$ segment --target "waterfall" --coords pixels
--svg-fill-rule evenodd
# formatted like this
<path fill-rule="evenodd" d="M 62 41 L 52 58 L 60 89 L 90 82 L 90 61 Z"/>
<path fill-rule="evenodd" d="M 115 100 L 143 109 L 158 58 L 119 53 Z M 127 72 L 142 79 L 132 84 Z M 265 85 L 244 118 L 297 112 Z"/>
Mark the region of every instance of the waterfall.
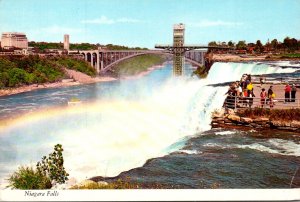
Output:
<path fill-rule="evenodd" d="M 143 99 L 133 100 L 103 100 L 72 107 L 45 110 L 31 113 L 30 118 L 22 117 L 16 120 L 0 131 L 1 149 L 5 156 L 1 164 L 2 170 L 0 178 L 6 173 L 20 164 L 39 161 L 42 156 L 51 152 L 55 144 L 60 143 L 64 148 L 65 167 L 71 175 L 79 180 L 95 176 L 114 176 L 123 171 L 143 165 L 147 159 L 158 157 L 180 148 L 183 144 L 173 144 L 197 133 L 210 129 L 211 115 L 212 111 L 221 107 L 225 98 L 225 93 L 228 87 L 218 87 L 206 86 L 210 84 L 239 80 L 243 73 L 258 74 L 292 72 L 296 69 L 288 68 L 272 67 L 268 65 L 253 63 L 246 64 L 242 63 L 215 63 L 212 67 L 207 78 L 202 80 L 187 77 L 177 78 L 170 78 L 151 94 Z M 112 93 L 122 94 L 116 87 Z M 139 92 L 136 92 L 138 98 Z"/>

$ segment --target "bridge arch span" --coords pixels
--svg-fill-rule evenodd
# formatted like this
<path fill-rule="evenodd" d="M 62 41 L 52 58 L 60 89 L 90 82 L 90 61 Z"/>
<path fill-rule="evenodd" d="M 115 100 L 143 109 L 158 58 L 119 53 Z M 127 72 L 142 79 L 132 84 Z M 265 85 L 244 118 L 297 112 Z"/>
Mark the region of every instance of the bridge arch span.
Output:
<path fill-rule="evenodd" d="M 113 62 L 105 67 L 106 68 L 101 69 L 101 72 L 104 73 L 109 70 L 113 68 L 116 65 L 121 62 L 129 59 L 135 57 L 142 55 L 152 54 L 159 55 L 163 55 L 174 56 L 174 54 L 168 52 L 164 52 L 160 51 L 161 52 L 155 51 L 151 51 L 147 52 L 141 52 L 131 55 L 129 55 L 118 60 Z M 185 60 L 192 64 L 193 65 L 197 66 L 201 66 L 204 65 L 200 63 L 186 57 L 185 56 Z"/>
<path fill-rule="evenodd" d="M 88 62 L 93 68 L 95 68 L 98 74 L 103 73 L 111 69 L 117 64 L 125 60 L 141 55 L 151 54 L 168 55 L 173 57 L 174 53 L 167 50 L 112 50 L 81 50 L 83 51 L 77 51 L 84 56 L 84 60 Z M 187 51 L 185 55 L 184 56 L 185 60 L 193 65 L 198 66 L 203 66 L 204 64 L 204 53 L 207 51 L 199 50 L 190 50 L 192 51 Z"/>

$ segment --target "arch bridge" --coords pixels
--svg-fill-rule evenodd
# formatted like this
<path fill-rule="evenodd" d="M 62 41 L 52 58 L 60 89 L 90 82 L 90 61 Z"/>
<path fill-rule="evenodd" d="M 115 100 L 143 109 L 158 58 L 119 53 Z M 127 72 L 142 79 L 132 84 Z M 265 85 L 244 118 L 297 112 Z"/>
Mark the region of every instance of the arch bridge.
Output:
<path fill-rule="evenodd" d="M 116 65 L 120 62 L 136 56 L 148 54 L 161 54 L 173 56 L 174 55 L 172 50 L 166 50 L 168 49 L 164 50 L 85 50 L 73 51 L 69 51 L 68 55 L 69 54 L 75 53 L 83 55 L 85 61 L 89 62 L 91 66 L 95 68 L 98 74 L 104 73 L 112 69 Z M 204 57 L 206 50 L 195 50 L 191 49 L 185 52 L 185 60 L 196 66 L 202 66 L 205 64 Z"/>

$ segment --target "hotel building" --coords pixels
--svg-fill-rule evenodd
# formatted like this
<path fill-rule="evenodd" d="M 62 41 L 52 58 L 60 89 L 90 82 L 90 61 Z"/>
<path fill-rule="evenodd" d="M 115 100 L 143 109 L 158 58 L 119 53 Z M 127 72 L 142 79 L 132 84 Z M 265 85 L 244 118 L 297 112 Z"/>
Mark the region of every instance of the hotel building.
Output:
<path fill-rule="evenodd" d="M 9 48 L 13 47 L 17 48 L 26 49 L 28 48 L 28 40 L 25 34 L 24 33 L 12 32 L 4 32 L 3 34 L 2 32 L 1 43 L 1 47 L 4 48 Z"/>

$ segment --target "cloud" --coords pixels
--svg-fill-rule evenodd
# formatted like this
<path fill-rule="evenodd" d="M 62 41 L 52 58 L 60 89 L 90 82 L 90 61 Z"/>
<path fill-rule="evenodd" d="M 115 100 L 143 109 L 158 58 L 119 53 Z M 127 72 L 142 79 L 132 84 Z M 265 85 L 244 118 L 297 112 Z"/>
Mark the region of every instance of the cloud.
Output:
<path fill-rule="evenodd" d="M 88 24 L 108 24 L 125 23 L 137 23 L 141 22 L 141 21 L 137 19 L 127 18 L 111 19 L 110 19 L 105 16 L 100 16 L 102 17 L 90 20 L 82 20 L 81 23 Z"/>
<path fill-rule="evenodd" d="M 205 20 L 203 20 L 199 22 L 193 22 L 189 23 L 190 26 L 197 27 L 211 27 L 222 26 L 229 27 L 240 26 L 244 24 L 240 22 L 228 22 L 219 20 L 215 21 Z"/>
<path fill-rule="evenodd" d="M 48 34 L 72 34 L 81 33 L 84 31 L 81 29 L 67 27 L 63 27 L 55 25 L 49 27 L 45 27 L 40 29 L 39 30 L 40 33 L 41 31 Z"/>

